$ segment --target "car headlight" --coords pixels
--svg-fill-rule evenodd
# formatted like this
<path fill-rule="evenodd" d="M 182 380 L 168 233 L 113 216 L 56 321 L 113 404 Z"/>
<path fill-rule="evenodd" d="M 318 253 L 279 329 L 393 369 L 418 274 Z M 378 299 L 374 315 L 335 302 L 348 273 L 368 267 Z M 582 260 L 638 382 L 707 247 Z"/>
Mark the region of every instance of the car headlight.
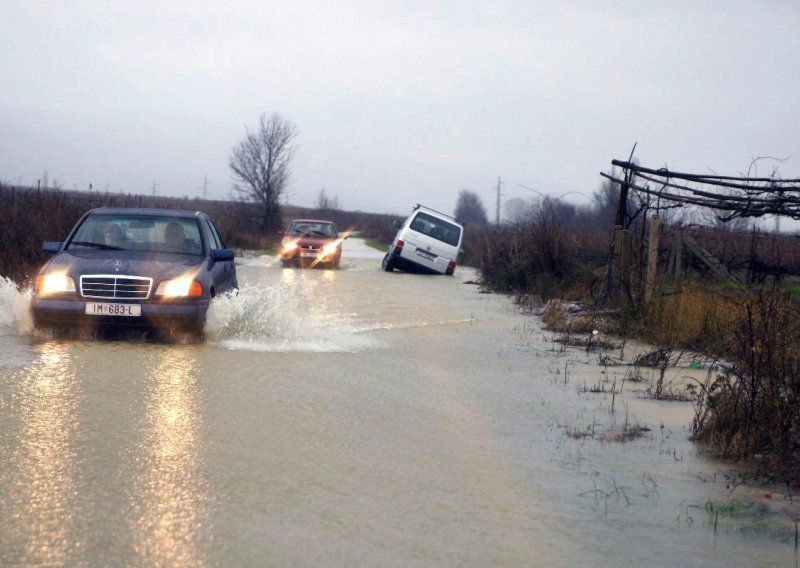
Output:
<path fill-rule="evenodd" d="M 325 245 L 322 250 L 323 254 L 326 256 L 331 255 L 336 253 L 338 248 L 338 244 L 336 243 L 332 243 Z"/>
<path fill-rule="evenodd" d="M 294 250 L 298 248 L 298 243 L 294 241 L 290 241 L 283 244 L 282 247 L 284 253 L 293 251 Z"/>
<path fill-rule="evenodd" d="M 201 297 L 203 293 L 202 285 L 191 277 L 182 277 L 177 279 L 161 281 L 157 289 L 155 295 L 165 297 Z"/>
<path fill-rule="evenodd" d="M 62 271 L 57 273 L 49 273 L 37 275 L 34 288 L 35 292 L 42 295 L 47 295 L 61 293 L 74 293 L 76 290 L 74 279 Z"/>

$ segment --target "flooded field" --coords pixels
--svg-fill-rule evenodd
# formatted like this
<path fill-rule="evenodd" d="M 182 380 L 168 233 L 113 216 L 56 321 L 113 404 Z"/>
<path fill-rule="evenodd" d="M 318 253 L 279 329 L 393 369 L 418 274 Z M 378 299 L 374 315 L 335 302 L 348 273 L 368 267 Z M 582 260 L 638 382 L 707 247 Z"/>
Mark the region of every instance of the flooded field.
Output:
<path fill-rule="evenodd" d="M 346 241 L 341 270 L 285 270 L 273 257 L 253 256 L 238 259 L 240 295 L 216 300 L 209 315 L 204 344 L 179 344 L 51 338 L 33 335 L 26 313 L 27 295 L 0 281 L 0 565 L 147 566 L 379 565 L 384 566 L 796 566 L 795 506 L 782 489 L 744 485 L 730 466 L 706 457 L 688 439 L 693 410 L 692 402 L 658 402 L 644 396 L 654 373 L 642 368 L 643 382 L 631 382 L 631 366 L 601 366 L 598 353 L 556 344 L 537 318 L 520 314 L 508 297 L 480 293 L 470 269 L 459 269 L 453 278 L 381 272 L 379 254 L 353 239 Z M 681 367 L 667 377 L 679 384 L 691 373 L 702 378 L 704 371 Z M 629 344 L 625 349 L 626 362 L 646 350 Z"/>

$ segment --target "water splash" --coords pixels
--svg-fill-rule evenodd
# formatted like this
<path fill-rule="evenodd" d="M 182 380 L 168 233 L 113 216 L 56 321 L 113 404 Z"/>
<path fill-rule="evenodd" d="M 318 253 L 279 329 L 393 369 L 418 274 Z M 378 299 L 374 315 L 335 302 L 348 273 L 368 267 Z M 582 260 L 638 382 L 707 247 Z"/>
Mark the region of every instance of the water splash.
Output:
<path fill-rule="evenodd" d="M 33 332 L 33 323 L 30 311 L 30 304 L 32 291 L 28 289 L 20 291 L 16 284 L 13 280 L 0 276 L 0 336 L 29 335 Z"/>
<path fill-rule="evenodd" d="M 276 256 L 268 255 L 254 255 L 245 253 L 245 256 L 237 258 L 237 265 L 267 268 L 280 266 L 280 261 Z"/>
<path fill-rule="evenodd" d="M 316 282 L 304 281 L 291 284 L 284 283 L 269 286 L 253 285 L 242 287 L 237 294 L 229 294 L 214 299 L 208 311 L 205 331 L 207 342 L 231 349 L 280 352 L 358 352 L 379 347 L 381 343 L 358 328 L 352 314 L 344 313 L 322 294 L 315 293 Z"/>

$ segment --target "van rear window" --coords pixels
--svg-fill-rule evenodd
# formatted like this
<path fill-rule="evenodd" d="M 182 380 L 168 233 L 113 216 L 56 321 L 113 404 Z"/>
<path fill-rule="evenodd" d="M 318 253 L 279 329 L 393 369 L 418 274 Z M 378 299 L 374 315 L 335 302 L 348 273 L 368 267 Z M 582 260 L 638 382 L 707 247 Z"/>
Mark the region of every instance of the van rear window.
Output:
<path fill-rule="evenodd" d="M 434 217 L 423 212 L 418 212 L 414 219 L 410 225 L 411 229 L 453 246 L 458 246 L 460 238 L 461 230 L 458 226 L 438 218 Z"/>

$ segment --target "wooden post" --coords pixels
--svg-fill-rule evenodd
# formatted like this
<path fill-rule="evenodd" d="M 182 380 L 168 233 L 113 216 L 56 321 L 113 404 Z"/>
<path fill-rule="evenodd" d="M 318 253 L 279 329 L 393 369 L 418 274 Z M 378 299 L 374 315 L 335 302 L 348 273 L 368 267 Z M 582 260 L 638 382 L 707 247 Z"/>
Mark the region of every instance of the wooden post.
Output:
<path fill-rule="evenodd" d="M 750 251 L 750 255 L 748 267 L 748 283 L 751 284 L 755 282 L 758 276 L 757 265 L 757 229 L 754 225 L 751 234 Z"/>
<path fill-rule="evenodd" d="M 658 215 L 653 215 L 651 219 L 650 225 L 648 245 L 648 255 L 646 280 L 645 301 L 648 302 L 652 299 L 655 287 L 657 268 L 657 263 L 659 246 L 660 226 L 660 221 Z"/>
<path fill-rule="evenodd" d="M 616 225 L 614 235 L 614 250 L 612 291 L 618 301 L 622 301 L 627 297 L 630 290 L 630 252 L 629 231 L 624 229 L 620 225 Z"/>
<path fill-rule="evenodd" d="M 683 265 L 683 256 L 682 252 L 683 240 L 683 227 L 678 227 L 676 231 L 675 244 L 675 264 L 673 276 L 676 284 L 680 284 L 682 279 Z"/>

